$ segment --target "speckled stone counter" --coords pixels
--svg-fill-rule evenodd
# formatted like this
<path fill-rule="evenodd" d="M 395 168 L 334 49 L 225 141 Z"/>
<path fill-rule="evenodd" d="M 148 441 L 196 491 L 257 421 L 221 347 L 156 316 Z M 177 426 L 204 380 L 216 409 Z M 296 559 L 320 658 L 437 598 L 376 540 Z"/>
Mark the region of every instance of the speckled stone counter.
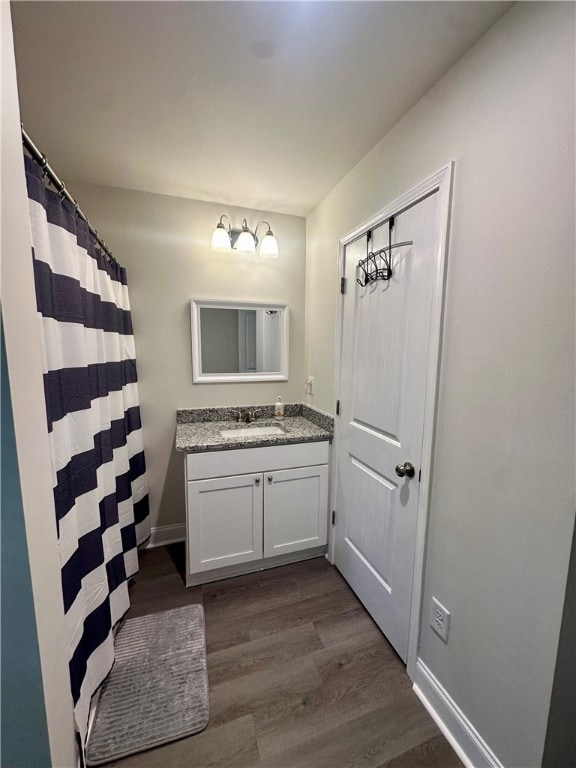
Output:
<path fill-rule="evenodd" d="M 177 413 L 176 448 L 178 452 L 191 453 L 256 447 L 331 440 L 333 432 L 333 417 L 305 404 L 285 404 L 285 418 L 279 422 L 273 419 L 274 405 L 250 406 L 240 406 L 204 409 L 179 409 Z M 286 430 L 286 434 L 272 435 L 250 435 L 245 432 L 237 437 L 224 438 L 220 431 L 240 428 L 268 426 L 279 423 Z M 259 410 L 257 420 L 250 425 L 236 422 L 236 412 L 244 412 Z"/>

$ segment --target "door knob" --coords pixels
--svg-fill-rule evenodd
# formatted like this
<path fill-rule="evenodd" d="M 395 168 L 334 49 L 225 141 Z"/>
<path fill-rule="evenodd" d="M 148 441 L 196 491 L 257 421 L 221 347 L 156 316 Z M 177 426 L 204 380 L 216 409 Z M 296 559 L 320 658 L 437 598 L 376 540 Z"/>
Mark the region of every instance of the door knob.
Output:
<path fill-rule="evenodd" d="M 269 475 L 267 479 L 268 479 L 268 483 L 271 484 L 273 483 L 273 476 Z"/>
<path fill-rule="evenodd" d="M 260 484 L 260 478 L 259 477 L 255 478 L 255 481 L 254 481 L 257 486 Z"/>
<path fill-rule="evenodd" d="M 407 461 L 403 464 L 398 464 L 395 468 L 396 475 L 399 477 L 406 477 L 411 478 L 415 476 L 415 471 L 414 467 L 412 463 Z"/>

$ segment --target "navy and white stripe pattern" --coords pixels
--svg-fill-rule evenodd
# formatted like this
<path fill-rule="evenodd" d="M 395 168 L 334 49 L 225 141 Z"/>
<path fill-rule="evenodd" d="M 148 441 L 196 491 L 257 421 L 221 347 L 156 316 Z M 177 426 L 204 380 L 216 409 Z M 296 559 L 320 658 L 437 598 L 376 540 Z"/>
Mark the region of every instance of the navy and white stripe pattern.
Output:
<path fill-rule="evenodd" d="M 54 491 L 68 646 L 71 686 L 77 727 L 84 744 L 91 697 L 110 670 L 114 660 L 113 627 L 129 607 L 128 580 L 138 569 L 137 545 L 149 537 L 148 496 L 137 383 L 136 362 L 125 269 L 105 259 L 96 247 L 85 223 L 76 216 L 72 205 L 44 185 L 41 168 L 32 160 L 26 159 L 37 306 L 42 327 L 45 400 L 53 466 Z"/>

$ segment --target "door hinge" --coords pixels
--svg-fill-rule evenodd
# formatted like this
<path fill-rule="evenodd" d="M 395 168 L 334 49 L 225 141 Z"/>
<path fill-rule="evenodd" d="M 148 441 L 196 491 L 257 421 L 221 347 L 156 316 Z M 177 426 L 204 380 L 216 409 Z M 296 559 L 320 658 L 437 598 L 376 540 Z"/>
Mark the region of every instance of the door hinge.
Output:
<path fill-rule="evenodd" d="M 340 289 L 341 294 L 345 294 L 346 290 L 346 278 L 341 276 Z"/>
<path fill-rule="evenodd" d="M 340 415 L 340 400 L 337 400 L 336 405 L 336 415 Z"/>
<path fill-rule="evenodd" d="M 420 468 L 418 475 L 418 481 L 421 482 L 421 476 L 422 472 Z"/>
<path fill-rule="evenodd" d="M 335 524 L 335 516 L 336 514 L 334 509 L 332 512 L 331 522 L 334 527 Z"/>

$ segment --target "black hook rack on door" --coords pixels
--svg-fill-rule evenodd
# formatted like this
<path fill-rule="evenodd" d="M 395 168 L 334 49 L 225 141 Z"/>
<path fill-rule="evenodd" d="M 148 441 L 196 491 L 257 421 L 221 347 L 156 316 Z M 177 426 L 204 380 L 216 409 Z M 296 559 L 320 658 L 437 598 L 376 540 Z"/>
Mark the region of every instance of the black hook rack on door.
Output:
<path fill-rule="evenodd" d="M 414 241 L 408 241 L 392 244 L 392 231 L 394 227 L 394 218 L 393 216 L 388 220 L 389 228 L 389 245 L 375 252 L 369 252 L 367 256 L 358 262 L 357 268 L 362 269 L 363 277 L 357 278 L 357 282 L 362 288 L 378 280 L 383 280 L 388 281 L 392 276 L 392 250 L 400 247 L 412 245 Z M 379 256 L 383 262 L 383 266 L 379 266 L 377 260 Z M 371 239 L 371 232 L 368 232 L 368 243 Z"/>

